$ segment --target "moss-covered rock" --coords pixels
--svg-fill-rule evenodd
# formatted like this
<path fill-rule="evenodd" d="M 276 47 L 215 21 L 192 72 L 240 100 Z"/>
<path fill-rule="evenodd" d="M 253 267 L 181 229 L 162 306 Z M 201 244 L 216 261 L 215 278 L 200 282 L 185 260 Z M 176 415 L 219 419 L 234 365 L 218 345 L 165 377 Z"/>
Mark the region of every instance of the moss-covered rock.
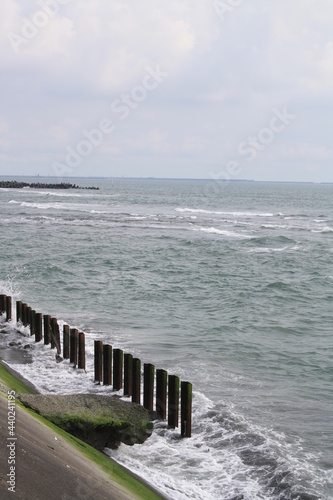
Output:
<path fill-rule="evenodd" d="M 100 450 L 106 447 L 111 448 L 117 448 L 121 442 L 130 445 L 137 443 L 142 443 L 151 435 L 153 426 L 148 412 L 140 405 L 133 403 L 125 402 L 117 397 L 112 397 L 103 395 L 87 394 L 59 395 L 24 395 L 17 396 L 25 406 L 32 409 L 61 428 Z"/>

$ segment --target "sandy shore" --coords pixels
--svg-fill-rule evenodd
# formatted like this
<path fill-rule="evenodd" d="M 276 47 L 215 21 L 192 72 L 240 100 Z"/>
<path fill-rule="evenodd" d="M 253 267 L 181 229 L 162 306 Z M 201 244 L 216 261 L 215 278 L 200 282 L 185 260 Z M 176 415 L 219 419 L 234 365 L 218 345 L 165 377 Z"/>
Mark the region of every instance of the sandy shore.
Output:
<path fill-rule="evenodd" d="M 32 499 L 40 500 L 65 499 L 93 499 L 128 500 L 138 498 L 150 499 L 164 498 L 139 481 L 129 472 L 122 470 L 122 475 L 129 478 L 133 482 L 138 481 L 138 494 L 134 486 L 134 493 L 126 489 L 126 479 L 122 478 L 123 486 L 117 483 L 115 476 L 103 471 L 97 464 L 88 458 L 66 439 L 57 428 L 53 429 L 31 414 L 17 404 L 15 408 L 15 440 L 9 435 L 8 424 L 8 393 L 9 385 L 2 383 L 0 378 L 0 439 L 1 455 L 0 480 L 0 497 L 5 498 Z M 7 489 L 12 485 L 7 482 L 10 478 L 10 464 L 11 457 L 15 459 L 12 475 L 15 485 L 15 493 Z M 12 369 L 11 374 L 16 375 Z M 82 442 L 83 447 L 88 447 Z"/>

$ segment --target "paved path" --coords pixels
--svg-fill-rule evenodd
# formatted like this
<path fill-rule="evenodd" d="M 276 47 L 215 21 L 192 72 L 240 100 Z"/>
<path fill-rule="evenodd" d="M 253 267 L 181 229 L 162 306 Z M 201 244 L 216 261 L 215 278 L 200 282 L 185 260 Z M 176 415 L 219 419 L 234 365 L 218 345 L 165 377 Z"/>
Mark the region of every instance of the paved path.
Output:
<path fill-rule="evenodd" d="M 135 498 L 115 483 L 100 469 L 66 441 L 22 409 L 16 405 L 15 453 L 16 465 L 15 463 L 16 484 L 15 493 L 8 491 L 7 475 L 9 471 L 8 457 L 10 453 L 7 424 L 8 413 L 7 399 L 0 395 L 0 498 L 16 500 L 21 499 L 32 500 L 64 500 L 75 499 L 86 500 L 90 499 L 129 500 Z"/>

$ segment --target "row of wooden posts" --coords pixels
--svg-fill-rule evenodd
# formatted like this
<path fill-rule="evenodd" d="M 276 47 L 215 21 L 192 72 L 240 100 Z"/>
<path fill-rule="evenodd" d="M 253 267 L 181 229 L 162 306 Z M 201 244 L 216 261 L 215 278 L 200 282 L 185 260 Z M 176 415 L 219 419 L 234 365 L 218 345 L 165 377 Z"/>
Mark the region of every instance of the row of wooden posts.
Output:
<path fill-rule="evenodd" d="M 150 412 L 156 412 L 156 417 L 163 420 L 168 419 L 168 425 L 176 429 L 179 425 L 179 398 L 180 406 L 181 436 L 191 437 L 192 403 L 192 386 L 190 382 L 180 381 L 179 376 L 169 375 L 164 369 L 155 369 L 154 364 L 146 363 L 143 366 L 143 406 Z M 94 381 L 106 385 L 112 385 L 114 390 L 118 391 L 122 389 L 124 396 L 132 397 L 132 401 L 141 405 L 141 360 L 128 353 L 95 339 L 94 344 Z M 44 344 L 57 349 L 57 355 L 60 356 L 61 352 L 60 329 L 56 318 L 37 312 L 21 301 L 16 301 L 16 320 L 25 326 L 29 326 L 31 335 L 35 335 L 35 341 L 39 342 L 44 339 Z M 66 324 L 63 327 L 63 358 L 68 360 L 76 367 L 85 370 L 85 334 Z M 0 313 L 5 313 L 7 322 L 12 319 L 12 297 L 0 294 Z M 156 396 L 154 410 L 154 392 Z M 156 379 L 156 392 L 155 389 L 155 377 Z"/>

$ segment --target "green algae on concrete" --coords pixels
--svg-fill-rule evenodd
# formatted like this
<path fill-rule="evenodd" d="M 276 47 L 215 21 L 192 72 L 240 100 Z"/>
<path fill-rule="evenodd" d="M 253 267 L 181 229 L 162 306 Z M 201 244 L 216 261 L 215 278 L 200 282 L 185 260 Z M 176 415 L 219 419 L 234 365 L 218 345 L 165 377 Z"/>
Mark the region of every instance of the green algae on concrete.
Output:
<path fill-rule="evenodd" d="M 151 435 L 153 426 L 148 412 L 142 406 L 124 401 L 116 397 L 97 394 L 72 394 L 70 395 L 22 395 L 18 398 L 26 406 L 34 410 L 63 429 L 98 449 L 111 448 L 117 448 L 121 442 L 130 445 L 144 442 Z"/>
<path fill-rule="evenodd" d="M 65 440 L 72 445 L 75 449 L 97 465 L 115 482 L 123 487 L 137 498 L 143 500 L 159 500 L 167 498 L 151 488 L 145 482 L 122 466 L 98 450 L 65 431 L 32 410 L 25 407 L 17 399 L 16 403 L 24 410 Z M 15 390 L 18 396 L 19 391 L 22 394 L 37 393 L 30 384 L 26 384 L 22 381 L 17 379 L 13 374 L 9 372 L 9 368 L 0 363 L 0 382 L 4 383 L 0 385 L 0 392 L 4 398 L 7 393 L 7 389 Z"/>

